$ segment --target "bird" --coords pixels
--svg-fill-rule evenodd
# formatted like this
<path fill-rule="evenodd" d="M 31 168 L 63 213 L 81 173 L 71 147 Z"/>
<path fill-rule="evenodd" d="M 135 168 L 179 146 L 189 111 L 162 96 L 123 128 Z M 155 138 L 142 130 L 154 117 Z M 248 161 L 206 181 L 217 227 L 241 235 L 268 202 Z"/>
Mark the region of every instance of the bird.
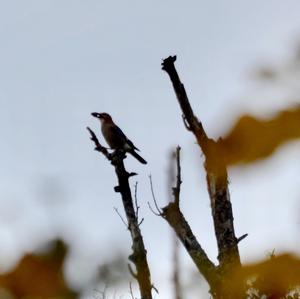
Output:
<path fill-rule="evenodd" d="M 134 145 L 132 141 L 129 140 L 120 128 L 116 125 L 112 119 L 112 117 L 107 113 L 100 113 L 94 112 L 90 114 L 99 119 L 101 123 L 101 130 L 104 137 L 107 143 L 110 147 L 112 149 L 118 150 L 119 149 L 123 150 L 128 153 L 129 153 L 141 163 L 143 164 L 147 164 L 147 161 L 142 158 L 136 151 L 140 150 Z"/>

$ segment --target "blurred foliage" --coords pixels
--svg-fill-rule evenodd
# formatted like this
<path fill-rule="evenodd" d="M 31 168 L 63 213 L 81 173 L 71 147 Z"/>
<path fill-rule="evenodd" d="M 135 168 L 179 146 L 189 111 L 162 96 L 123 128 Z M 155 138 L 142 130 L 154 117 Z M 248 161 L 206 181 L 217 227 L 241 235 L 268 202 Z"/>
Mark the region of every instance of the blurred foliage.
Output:
<path fill-rule="evenodd" d="M 115 256 L 110 260 L 99 266 L 98 271 L 97 280 L 107 286 L 110 286 L 119 284 L 125 281 L 130 281 L 130 277 L 128 269 L 127 260 L 123 255 L 120 254 Z"/>
<path fill-rule="evenodd" d="M 63 276 L 63 262 L 67 252 L 67 248 L 62 241 L 55 241 L 47 252 L 36 254 L 28 254 L 24 256 L 14 270 L 6 274 L 0 275 L 0 299 L 26 299 L 73 299 L 78 298 L 78 294 L 69 288 L 66 283 Z"/>
<path fill-rule="evenodd" d="M 261 66 L 256 70 L 254 79 L 264 83 L 269 82 L 268 87 L 272 89 L 284 91 L 287 97 L 292 97 L 291 101 L 295 106 L 286 108 L 285 110 L 279 111 L 272 118 L 266 119 L 261 119 L 248 115 L 242 115 L 236 122 L 232 129 L 225 135 L 224 139 L 220 141 L 220 149 L 227 165 L 232 165 L 242 163 L 250 163 L 260 159 L 265 158 L 273 154 L 276 149 L 285 143 L 300 138 L 300 100 L 298 97 L 300 90 L 299 86 L 300 72 L 300 42 L 296 47 L 293 55 L 284 63 L 273 65 L 272 64 Z"/>
<path fill-rule="evenodd" d="M 294 255 L 284 254 L 283 255 L 277 256 L 272 255 L 270 259 L 257 263 L 246 265 L 234 272 L 231 279 L 227 280 L 225 288 L 231 289 L 234 298 L 241 298 L 241 294 L 245 294 L 245 284 L 247 294 L 246 298 L 251 299 L 261 298 L 272 299 L 289 299 L 300 298 L 299 285 L 300 287 L 300 259 Z"/>
<path fill-rule="evenodd" d="M 48 244 L 43 250 L 33 254 L 28 254 L 23 257 L 15 268 L 11 272 L 0 275 L 0 299 L 76 299 L 80 297 L 80 293 L 74 291 L 68 286 L 64 278 L 63 268 L 65 259 L 68 252 L 68 248 L 62 240 L 57 240 Z M 94 286 L 88 285 L 85 287 L 91 290 L 98 287 L 107 289 L 108 285 L 112 289 L 126 281 L 130 281 L 130 277 L 127 266 L 126 259 L 123 255 L 118 254 L 99 266 L 96 276 L 93 282 Z M 110 292 L 106 294 L 108 296 Z"/>
<path fill-rule="evenodd" d="M 279 146 L 291 140 L 300 138 L 300 106 L 295 108 L 283 111 L 272 118 L 267 120 L 258 119 L 248 115 L 244 115 L 238 120 L 236 124 L 226 137 L 220 141 L 220 148 L 227 165 L 230 165 L 240 163 L 250 163 L 256 160 L 270 156 Z"/>

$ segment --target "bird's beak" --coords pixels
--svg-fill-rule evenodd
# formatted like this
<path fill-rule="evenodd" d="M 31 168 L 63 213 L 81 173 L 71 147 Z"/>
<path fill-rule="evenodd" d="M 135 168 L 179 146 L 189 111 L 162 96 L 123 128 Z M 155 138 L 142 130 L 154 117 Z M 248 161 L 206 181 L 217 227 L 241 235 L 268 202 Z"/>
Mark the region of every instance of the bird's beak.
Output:
<path fill-rule="evenodd" d="M 96 112 L 92 112 L 94 113 L 91 113 L 91 115 L 97 118 L 100 118 L 101 116 L 101 114 Z"/>

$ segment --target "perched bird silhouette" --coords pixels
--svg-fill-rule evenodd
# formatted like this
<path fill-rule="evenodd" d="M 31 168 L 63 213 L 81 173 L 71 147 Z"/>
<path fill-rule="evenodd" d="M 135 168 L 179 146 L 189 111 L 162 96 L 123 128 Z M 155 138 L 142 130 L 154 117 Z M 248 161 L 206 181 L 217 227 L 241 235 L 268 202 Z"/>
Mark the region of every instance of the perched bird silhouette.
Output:
<path fill-rule="evenodd" d="M 100 113 L 94 112 L 90 114 L 99 119 L 101 123 L 101 130 L 104 137 L 109 146 L 113 149 L 121 149 L 129 153 L 134 157 L 140 162 L 143 164 L 147 164 L 147 162 L 135 151 L 139 151 L 139 150 L 126 136 L 122 131 L 113 121 L 110 115 L 106 113 Z"/>

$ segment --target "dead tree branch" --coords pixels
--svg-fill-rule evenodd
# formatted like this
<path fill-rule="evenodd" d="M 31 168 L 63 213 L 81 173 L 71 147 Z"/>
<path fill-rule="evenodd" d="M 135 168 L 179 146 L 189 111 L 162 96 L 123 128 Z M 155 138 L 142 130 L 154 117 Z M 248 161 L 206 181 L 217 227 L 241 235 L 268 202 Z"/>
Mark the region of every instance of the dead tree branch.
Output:
<path fill-rule="evenodd" d="M 174 299 L 181 299 L 183 298 L 182 294 L 181 275 L 180 263 L 179 254 L 179 241 L 176 235 L 173 232 L 172 236 L 173 240 L 172 248 L 173 246 L 173 273 L 172 277 L 174 292 Z"/>
<path fill-rule="evenodd" d="M 145 248 L 137 217 L 137 211 L 135 211 L 128 178 L 136 174 L 134 173 L 128 173 L 125 168 L 124 163 L 125 153 L 121 151 L 116 151 L 111 154 L 100 144 L 94 132 L 89 128 L 87 128 L 91 135 L 91 139 L 95 144 L 95 149 L 105 155 L 108 160 L 110 160 L 115 169 L 118 180 L 118 186 L 115 187 L 115 191 L 121 194 L 123 204 L 128 224 L 127 225 L 131 235 L 132 243 L 132 253 L 129 257 L 129 260 L 135 264 L 136 272 L 134 275 L 138 282 L 142 299 L 152 299 L 152 286 L 149 267 L 147 260 L 147 252 Z"/>
<path fill-rule="evenodd" d="M 180 253 L 180 242 L 176 234 L 172 230 L 172 252 L 173 250 L 172 257 L 172 264 L 173 268 L 172 273 L 172 278 L 173 288 L 174 296 L 173 294 L 174 299 L 183 299 L 183 293 L 181 280 L 181 276 Z M 179 203 L 180 187 L 182 182 L 181 179 L 180 155 L 181 147 L 177 146 L 176 151 L 171 154 L 169 173 L 169 184 L 168 189 L 171 190 L 174 197 L 175 202 Z M 177 173 L 176 186 L 172 187 L 175 177 L 175 167 L 177 167 Z M 175 166 L 174 168 L 174 160 L 176 160 Z"/>
<path fill-rule="evenodd" d="M 232 208 L 229 195 L 227 173 L 226 165 L 222 158 L 218 143 L 208 137 L 201 123 L 194 114 L 185 90 L 184 86 L 181 82 L 175 67 L 176 56 L 171 56 L 163 60 L 162 69 L 167 72 L 173 85 L 175 93 L 183 114 L 185 125 L 194 135 L 205 157 L 205 161 L 204 165 L 206 170 L 207 176 L 206 176 L 211 205 L 214 224 L 215 234 L 217 240 L 218 250 L 218 258 L 220 265 L 220 270 L 225 273 L 240 265 L 240 259 L 237 242 L 234 229 Z"/>
<path fill-rule="evenodd" d="M 182 183 L 181 177 L 181 173 L 180 156 L 180 150 L 181 150 L 180 146 L 177 146 L 176 151 L 175 158 L 176 156 L 176 165 L 177 169 L 176 180 L 176 186 L 172 188 L 173 193 L 175 201 L 175 203 L 179 205 L 179 199 L 181 183 Z"/>
<path fill-rule="evenodd" d="M 177 147 L 176 152 L 176 164 L 177 168 L 176 181 L 175 187 L 172 188 L 173 192 L 174 202 L 170 202 L 166 207 L 162 208 L 161 216 L 166 220 L 175 232 L 177 236 L 180 240 L 188 253 L 194 262 L 199 271 L 205 278 L 208 282 L 211 288 L 211 293 L 214 295 L 218 287 L 219 280 L 218 269 L 214 264 L 209 258 L 201 246 L 198 242 L 189 225 L 181 211 L 179 206 L 180 200 L 180 187 L 182 182 L 181 179 L 180 152 L 180 147 Z"/>

